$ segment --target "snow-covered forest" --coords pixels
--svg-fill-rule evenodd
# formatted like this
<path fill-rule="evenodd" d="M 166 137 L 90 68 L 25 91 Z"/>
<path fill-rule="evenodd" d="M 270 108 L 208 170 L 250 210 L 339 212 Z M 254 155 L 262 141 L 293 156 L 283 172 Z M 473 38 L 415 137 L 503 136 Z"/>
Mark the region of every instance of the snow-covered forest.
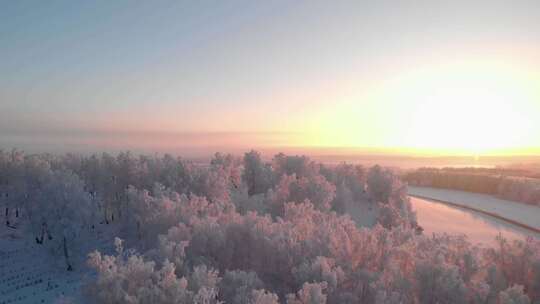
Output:
<path fill-rule="evenodd" d="M 137 156 L 130 153 L 91 155 L 30 155 L 14 150 L 0 153 L 0 196 L 6 229 L 24 231 L 24 236 L 37 244 L 48 248 L 50 253 L 65 264 L 64 271 L 84 270 L 87 274 L 83 282 L 81 300 L 90 303 L 230 303 L 238 304 L 393 303 L 538 303 L 540 299 L 540 241 L 532 239 L 510 242 L 500 238 L 494 248 L 477 247 L 461 236 L 423 234 L 408 199 L 406 185 L 390 171 L 378 166 L 369 168 L 345 164 L 326 166 L 312 161 L 306 156 L 275 155 L 270 161 L 264 161 L 258 152 L 250 151 L 241 157 L 217 153 L 206 166 L 173 156 Z M 108 240 L 109 246 L 101 246 L 100 240 Z"/>

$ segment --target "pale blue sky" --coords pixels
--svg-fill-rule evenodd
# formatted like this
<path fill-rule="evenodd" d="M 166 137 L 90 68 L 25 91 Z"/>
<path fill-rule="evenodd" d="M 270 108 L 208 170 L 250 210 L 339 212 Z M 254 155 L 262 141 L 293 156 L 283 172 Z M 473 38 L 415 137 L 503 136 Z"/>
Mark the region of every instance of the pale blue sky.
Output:
<path fill-rule="evenodd" d="M 430 69 L 454 60 L 459 62 L 493 56 L 493 62 L 506 61 L 520 69 L 537 67 L 540 42 L 540 4 L 536 1 L 462 1 L 73 1 L 4 1 L 0 4 L 0 119 L 0 148 L 18 145 L 37 148 L 67 143 L 83 134 L 106 147 L 106 134 L 149 132 L 209 133 L 312 132 L 320 125 L 321 133 L 341 132 L 344 128 L 357 132 L 380 132 L 381 137 L 367 136 L 350 144 L 357 146 L 392 146 L 402 143 L 388 134 L 399 134 L 399 125 L 386 124 L 383 120 L 412 115 L 403 111 L 410 100 L 379 101 L 368 98 L 374 90 L 386 88 L 388 81 L 415 71 L 416 67 L 426 66 Z M 522 111 L 530 110 L 535 99 L 529 96 L 523 103 Z M 353 118 L 339 119 L 343 112 L 359 114 Z M 282 138 L 278 144 L 294 145 L 290 138 Z M 261 140 L 253 145 L 272 144 L 270 140 Z M 323 145 L 328 142 L 323 139 L 315 139 Z"/>

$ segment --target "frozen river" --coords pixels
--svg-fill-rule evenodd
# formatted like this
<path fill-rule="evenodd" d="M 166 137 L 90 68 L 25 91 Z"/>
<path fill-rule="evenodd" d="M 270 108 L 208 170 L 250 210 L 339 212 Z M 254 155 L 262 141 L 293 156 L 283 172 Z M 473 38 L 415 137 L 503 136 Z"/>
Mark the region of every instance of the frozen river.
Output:
<path fill-rule="evenodd" d="M 484 214 L 469 210 L 451 206 L 441 203 L 425 199 L 410 197 L 413 208 L 417 213 L 417 219 L 420 226 L 424 229 L 424 233 L 428 235 L 434 233 L 465 234 L 472 243 L 482 243 L 488 245 L 494 244 L 495 237 L 500 233 L 508 239 L 523 239 L 527 236 L 532 236 L 540 239 L 540 234 L 503 221 Z"/>

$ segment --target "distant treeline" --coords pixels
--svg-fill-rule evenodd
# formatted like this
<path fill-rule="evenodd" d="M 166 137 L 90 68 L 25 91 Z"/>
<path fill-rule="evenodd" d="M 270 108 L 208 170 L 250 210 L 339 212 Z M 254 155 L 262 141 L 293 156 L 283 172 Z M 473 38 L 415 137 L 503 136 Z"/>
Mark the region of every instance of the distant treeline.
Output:
<path fill-rule="evenodd" d="M 408 172 L 404 174 L 403 178 L 409 185 L 440 188 L 457 190 L 480 193 L 495 195 L 501 198 L 540 206 L 540 179 L 531 178 L 527 176 L 528 171 L 519 169 L 487 168 L 422 168 L 417 170 Z"/>

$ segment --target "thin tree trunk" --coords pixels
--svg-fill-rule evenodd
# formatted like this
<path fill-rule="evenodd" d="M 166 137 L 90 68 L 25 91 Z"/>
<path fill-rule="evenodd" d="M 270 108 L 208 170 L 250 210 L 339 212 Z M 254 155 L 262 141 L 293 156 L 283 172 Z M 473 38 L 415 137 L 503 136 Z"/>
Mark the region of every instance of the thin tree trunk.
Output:
<path fill-rule="evenodd" d="M 39 237 L 36 237 L 36 243 L 39 244 L 43 244 L 44 237 L 45 231 L 44 224 L 42 224 L 41 229 L 40 235 L 41 234 Z"/>
<path fill-rule="evenodd" d="M 68 268 L 67 269 L 68 271 L 72 271 L 73 269 L 73 268 L 69 260 L 69 253 L 68 255 L 67 241 L 65 235 L 63 238 L 63 248 L 65 260 Z"/>
<path fill-rule="evenodd" d="M 107 216 L 107 211 L 104 207 L 103 212 L 104 219 L 103 223 L 108 224 L 109 224 L 109 222 Z"/>

